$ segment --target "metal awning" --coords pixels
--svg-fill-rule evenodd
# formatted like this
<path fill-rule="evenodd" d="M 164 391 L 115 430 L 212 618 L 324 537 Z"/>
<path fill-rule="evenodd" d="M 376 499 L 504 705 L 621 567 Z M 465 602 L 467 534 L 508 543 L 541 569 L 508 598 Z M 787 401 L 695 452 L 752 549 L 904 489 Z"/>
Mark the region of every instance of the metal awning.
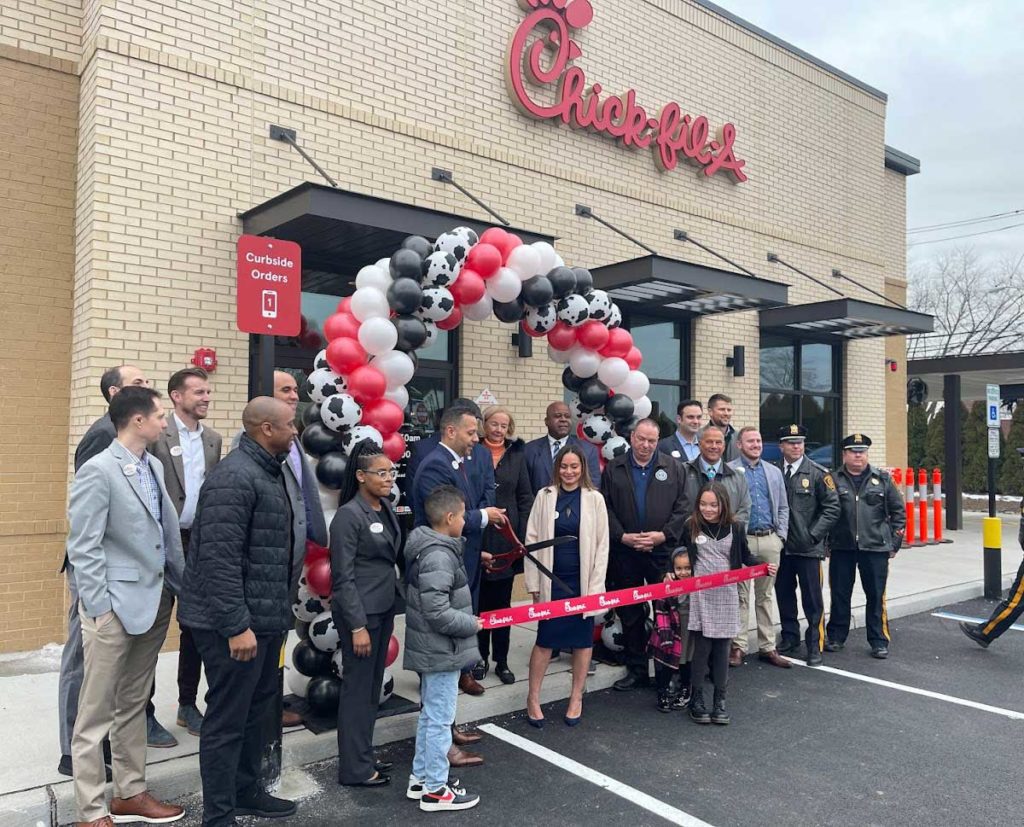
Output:
<path fill-rule="evenodd" d="M 846 298 L 763 310 L 760 315 L 760 330 L 765 331 L 826 335 L 848 339 L 917 334 L 931 332 L 933 328 L 934 318 L 930 315 L 881 304 Z"/>
<path fill-rule="evenodd" d="M 270 236 L 296 242 L 303 247 L 303 270 L 331 273 L 354 273 L 363 266 L 393 253 L 407 235 L 417 234 L 432 240 L 456 226 L 468 226 L 479 234 L 491 226 L 489 222 L 347 191 L 316 183 L 306 182 L 240 214 L 244 233 Z M 517 234 L 526 244 L 542 240 L 553 243 L 553 237 L 508 227 L 508 231 Z"/>
<path fill-rule="evenodd" d="M 786 304 L 788 286 L 781 283 L 656 255 L 651 255 L 592 269 L 595 287 L 609 293 L 625 312 L 636 312 L 673 310 L 695 316 L 735 311 L 778 307 Z"/>

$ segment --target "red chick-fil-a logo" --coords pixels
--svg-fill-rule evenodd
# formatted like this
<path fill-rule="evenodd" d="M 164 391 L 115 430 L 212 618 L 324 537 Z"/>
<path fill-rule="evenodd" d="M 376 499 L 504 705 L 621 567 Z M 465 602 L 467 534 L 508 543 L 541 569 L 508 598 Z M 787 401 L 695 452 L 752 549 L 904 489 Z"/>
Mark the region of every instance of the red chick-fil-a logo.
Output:
<path fill-rule="evenodd" d="M 637 92 L 632 88 L 621 95 L 605 95 L 601 83 L 589 84 L 582 68 L 568 65 L 583 54 L 582 48 L 570 36 L 570 31 L 584 28 L 593 20 L 594 12 L 590 0 L 518 0 L 521 7 L 530 13 L 516 30 L 510 42 L 506 64 L 507 83 L 514 101 L 524 113 L 539 119 L 559 120 L 574 128 L 589 129 L 612 138 L 626 146 L 652 150 L 659 165 L 668 172 L 676 168 L 681 156 L 699 165 L 707 177 L 726 169 L 739 183 L 748 180 L 743 168 L 747 162 L 736 157 L 734 146 L 737 131 L 732 123 L 725 123 L 714 140 L 707 117 L 687 115 L 676 101 L 664 105 L 655 118 L 636 102 Z M 543 87 L 557 85 L 556 101 L 549 106 L 532 98 L 527 86 L 527 81 Z"/>

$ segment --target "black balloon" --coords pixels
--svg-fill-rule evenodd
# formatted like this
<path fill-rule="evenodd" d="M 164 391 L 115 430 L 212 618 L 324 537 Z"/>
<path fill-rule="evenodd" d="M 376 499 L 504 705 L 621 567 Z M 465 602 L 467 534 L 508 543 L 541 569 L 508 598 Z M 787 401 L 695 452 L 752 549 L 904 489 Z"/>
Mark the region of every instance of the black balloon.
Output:
<path fill-rule="evenodd" d="M 590 409 L 595 409 L 600 407 L 605 404 L 608 399 L 608 387 L 596 377 L 592 377 L 583 380 L 578 392 L 580 403 Z"/>
<path fill-rule="evenodd" d="M 523 282 L 522 287 L 521 295 L 526 304 L 532 307 L 540 307 L 549 303 L 552 299 L 554 295 L 554 291 L 551 281 L 545 276 L 537 275 Z"/>
<path fill-rule="evenodd" d="M 615 423 L 615 427 L 616 433 L 628 439 L 631 433 L 634 431 L 640 420 L 639 417 L 634 416 L 629 419 L 621 421 Z"/>
<path fill-rule="evenodd" d="M 331 674 L 331 654 L 320 650 L 313 646 L 309 640 L 304 639 L 295 646 L 292 653 L 292 662 L 295 668 L 300 674 L 313 678 Z"/>
<path fill-rule="evenodd" d="M 308 622 L 296 620 L 294 628 L 298 638 L 302 641 L 308 640 L 309 636 L 309 629 L 310 623 Z"/>
<path fill-rule="evenodd" d="M 578 393 L 585 380 L 573 374 L 571 368 L 567 366 L 564 370 L 562 376 L 562 382 L 564 387 L 571 392 Z"/>
<path fill-rule="evenodd" d="M 427 330 L 422 320 L 412 315 L 399 315 L 391 320 L 399 334 L 395 349 L 411 354 L 410 352 L 422 346 L 427 340 Z"/>
<path fill-rule="evenodd" d="M 420 305 L 423 299 L 423 291 L 418 281 L 413 278 L 402 277 L 394 280 L 387 290 L 387 299 L 390 307 L 397 315 L 408 315 L 413 313 Z"/>
<path fill-rule="evenodd" d="M 340 697 L 341 680 L 332 675 L 313 678 L 308 684 L 306 699 L 308 704 L 314 713 L 321 716 L 333 718 L 337 716 Z"/>
<path fill-rule="evenodd" d="M 619 421 L 628 420 L 633 417 L 635 408 L 633 400 L 625 394 L 618 393 L 608 398 L 604 405 L 606 415 L 611 419 L 617 422 Z"/>
<path fill-rule="evenodd" d="M 342 451 L 342 442 L 339 434 L 318 421 L 305 426 L 301 439 L 302 446 L 308 454 L 318 458 L 330 453 Z"/>
<path fill-rule="evenodd" d="M 427 258 L 433 251 L 433 246 L 428 240 L 421 236 L 414 235 L 405 238 L 401 246 L 404 249 L 408 249 L 413 251 L 423 259 Z"/>
<path fill-rule="evenodd" d="M 392 256 L 389 263 L 389 269 L 393 278 L 410 278 L 419 280 L 422 270 L 422 257 L 413 250 L 403 248 L 395 252 Z"/>
<path fill-rule="evenodd" d="M 562 298 L 578 290 L 577 281 L 577 276 L 573 270 L 564 266 L 553 268 L 546 276 L 552 285 L 555 298 Z"/>
<path fill-rule="evenodd" d="M 348 457 L 339 451 L 334 451 L 321 456 L 316 468 L 316 476 L 320 483 L 326 487 L 337 491 L 342 487 L 348 462 Z"/>
<path fill-rule="evenodd" d="M 302 415 L 303 424 L 306 426 L 322 421 L 321 414 L 321 408 L 320 404 L 315 402 L 307 405 Z"/>
<path fill-rule="evenodd" d="M 593 277 L 588 269 L 577 267 L 571 268 L 576 280 L 575 291 L 582 295 L 586 295 L 593 290 Z"/>
<path fill-rule="evenodd" d="M 526 308 L 520 299 L 509 302 L 492 302 L 492 311 L 495 317 L 499 320 L 506 323 L 512 323 L 520 321 L 525 315 Z"/>

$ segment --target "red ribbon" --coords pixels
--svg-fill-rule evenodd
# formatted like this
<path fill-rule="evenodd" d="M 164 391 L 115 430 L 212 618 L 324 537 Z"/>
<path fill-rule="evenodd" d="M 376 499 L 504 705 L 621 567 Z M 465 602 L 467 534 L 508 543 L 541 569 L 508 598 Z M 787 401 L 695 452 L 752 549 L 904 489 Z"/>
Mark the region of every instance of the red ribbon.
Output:
<path fill-rule="evenodd" d="M 526 605 L 481 613 L 484 629 L 493 629 L 520 624 L 612 609 L 695 592 L 751 580 L 768 575 L 767 563 L 755 566 L 653 585 L 636 587 L 572 598 Z"/>

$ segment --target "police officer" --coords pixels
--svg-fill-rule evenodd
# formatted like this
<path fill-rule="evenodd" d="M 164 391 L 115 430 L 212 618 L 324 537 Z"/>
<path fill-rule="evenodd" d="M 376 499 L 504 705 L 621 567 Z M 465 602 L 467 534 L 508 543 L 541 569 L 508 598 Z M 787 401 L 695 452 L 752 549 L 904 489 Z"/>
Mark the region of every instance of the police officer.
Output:
<path fill-rule="evenodd" d="M 1022 561 L 1007 597 L 999 603 L 987 621 L 981 624 L 959 623 L 960 629 L 970 638 L 984 648 L 1001 635 L 1024 613 L 1024 561 Z M 1019 543 L 1024 550 L 1024 500 L 1021 502 L 1021 519 L 1018 537 Z M 1023 460 L 1024 458 L 1024 449 L 1017 449 Z"/>
<path fill-rule="evenodd" d="M 775 588 L 781 624 L 781 641 L 778 647 L 779 653 L 795 655 L 800 649 L 800 631 L 796 590 L 799 583 L 801 600 L 808 625 L 805 637 L 807 666 L 819 666 L 822 662 L 821 651 L 824 613 L 822 560 L 825 556 L 825 538 L 840 516 L 840 505 L 835 483 L 831 474 L 804 454 L 806 434 L 806 427 L 794 424 L 779 429 L 778 438 L 783 458 L 781 464 L 789 505 L 788 530 L 776 579 Z"/>
<path fill-rule="evenodd" d="M 830 534 L 831 553 L 829 571 L 831 606 L 825 649 L 832 652 L 842 649 L 849 632 L 852 592 L 858 568 L 866 598 L 866 629 L 872 657 L 883 659 L 888 657 L 890 639 L 885 601 L 889 561 L 901 547 L 906 520 L 904 500 L 888 473 L 869 464 L 868 451 L 873 441 L 865 434 L 853 433 L 843 440 L 843 466 L 834 476 L 841 507 L 841 515 Z"/>

